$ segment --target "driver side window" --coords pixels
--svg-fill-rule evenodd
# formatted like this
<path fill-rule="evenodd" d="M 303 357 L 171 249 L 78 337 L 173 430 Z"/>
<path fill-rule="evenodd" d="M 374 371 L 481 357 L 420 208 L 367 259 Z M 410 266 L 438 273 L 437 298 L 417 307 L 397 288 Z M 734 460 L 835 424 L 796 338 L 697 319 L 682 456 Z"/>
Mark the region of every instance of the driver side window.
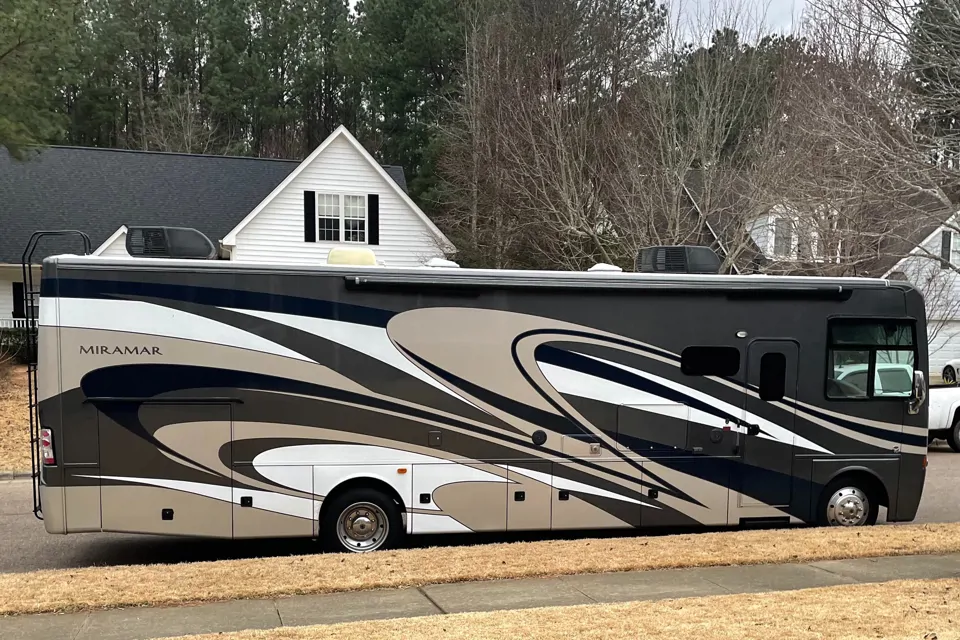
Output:
<path fill-rule="evenodd" d="M 912 323 L 901 321 L 834 319 L 828 325 L 827 397 L 835 399 L 861 399 L 885 397 L 911 397 L 911 384 L 915 362 L 914 329 Z"/>

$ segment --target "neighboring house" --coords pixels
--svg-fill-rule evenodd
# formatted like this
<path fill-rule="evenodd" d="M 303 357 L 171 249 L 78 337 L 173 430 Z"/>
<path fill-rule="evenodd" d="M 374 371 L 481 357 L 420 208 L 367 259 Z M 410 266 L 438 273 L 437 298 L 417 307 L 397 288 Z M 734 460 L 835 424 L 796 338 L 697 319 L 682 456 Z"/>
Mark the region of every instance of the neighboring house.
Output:
<path fill-rule="evenodd" d="M 782 207 L 775 207 L 747 223 L 749 234 L 765 258 L 763 271 L 772 273 L 853 275 L 907 280 L 919 289 L 926 299 L 929 375 L 939 376 L 946 361 L 960 358 L 960 281 L 956 269 L 960 269 L 960 235 L 955 230 L 959 221 L 953 218 L 951 212 L 932 204 L 926 211 L 918 209 L 894 230 L 877 238 L 865 233 L 866 238 L 859 241 L 871 244 L 855 252 L 853 259 L 840 240 L 825 243 L 816 228 L 806 225 L 793 214 Z"/>
<path fill-rule="evenodd" d="M 303 161 L 69 147 L 47 147 L 26 161 L 14 161 L 5 151 L 0 158 L 0 326 L 16 325 L 25 316 L 21 266 L 21 253 L 35 230 L 75 229 L 89 233 L 95 255 L 125 255 L 126 225 L 160 225 L 194 227 L 220 246 L 220 258 L 248 262 L 285 262 L 303 265 L 324 264 L 329 249 L 341 245 L 370 245 L 380 262 L 393 266 L 415 266 L 456 251 L 447 238 L 408 196 L 402 167 L 379 165 L 345 128 L 340 127 Z M 79 239 L 43 238 L 34 261 L 45 255 L 83 252 Z"/>

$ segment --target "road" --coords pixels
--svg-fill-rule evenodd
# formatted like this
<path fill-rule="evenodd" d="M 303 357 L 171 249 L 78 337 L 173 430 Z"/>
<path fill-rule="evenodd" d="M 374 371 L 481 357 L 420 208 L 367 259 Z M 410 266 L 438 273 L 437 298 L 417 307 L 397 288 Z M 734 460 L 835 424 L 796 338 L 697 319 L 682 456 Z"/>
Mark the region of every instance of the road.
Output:
<path fill-rule="evenodd" d="M 97 565 L 169 563 L 236 558 L 303 554 L 317 552 L 318 546 L 310 540 L 272 540 L 228 541 L 94 533 L 59 536 L 46 534 L 42 523 L 32 516 L 32 499 L 29 481 L 17 480 L 0 482 L 0 572 L 16 572 L 42 569 L 71 568 Z M 960 522 L 960 456 L 938 442 L 931 447 L 927 479 L 916 523 L 945 522 Z M 554 537 L 540 533 L 510 536 L 448 536 L 444 538 L 418 537 L 409 541 L 412 546 Z M 600 535 L 624 535 L 620 533 L 601 532 Z"/>

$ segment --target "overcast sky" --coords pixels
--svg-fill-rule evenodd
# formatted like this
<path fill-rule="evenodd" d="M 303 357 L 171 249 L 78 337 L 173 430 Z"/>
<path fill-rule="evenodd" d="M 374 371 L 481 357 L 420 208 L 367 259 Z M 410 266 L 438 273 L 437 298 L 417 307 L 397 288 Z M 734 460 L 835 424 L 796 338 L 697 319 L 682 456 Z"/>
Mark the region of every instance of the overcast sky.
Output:
<path fill-rule="evenodd" d="M 808 0 L 663 0 L 675 16 L 679 12 L 693 23 L 702 23 L 714 24 L 724 16 L 733 13 L 745 13 L 750 16 L 750 23 L 762 22 L 766 27 L 765 31 L 789 32 L 799 26 L 799 21 Z"/>

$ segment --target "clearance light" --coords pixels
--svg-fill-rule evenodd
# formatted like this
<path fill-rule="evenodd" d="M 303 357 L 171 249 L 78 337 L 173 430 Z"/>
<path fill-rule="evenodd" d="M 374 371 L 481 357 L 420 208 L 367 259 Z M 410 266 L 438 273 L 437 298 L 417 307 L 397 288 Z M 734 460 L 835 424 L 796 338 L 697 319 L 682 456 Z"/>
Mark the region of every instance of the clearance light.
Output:
<path fill-rule="evenodd" d="M 407 469 L 405 468 L 398 468 L 397 471 L 397 473 L 402 475 L 407 473 Z"/>

